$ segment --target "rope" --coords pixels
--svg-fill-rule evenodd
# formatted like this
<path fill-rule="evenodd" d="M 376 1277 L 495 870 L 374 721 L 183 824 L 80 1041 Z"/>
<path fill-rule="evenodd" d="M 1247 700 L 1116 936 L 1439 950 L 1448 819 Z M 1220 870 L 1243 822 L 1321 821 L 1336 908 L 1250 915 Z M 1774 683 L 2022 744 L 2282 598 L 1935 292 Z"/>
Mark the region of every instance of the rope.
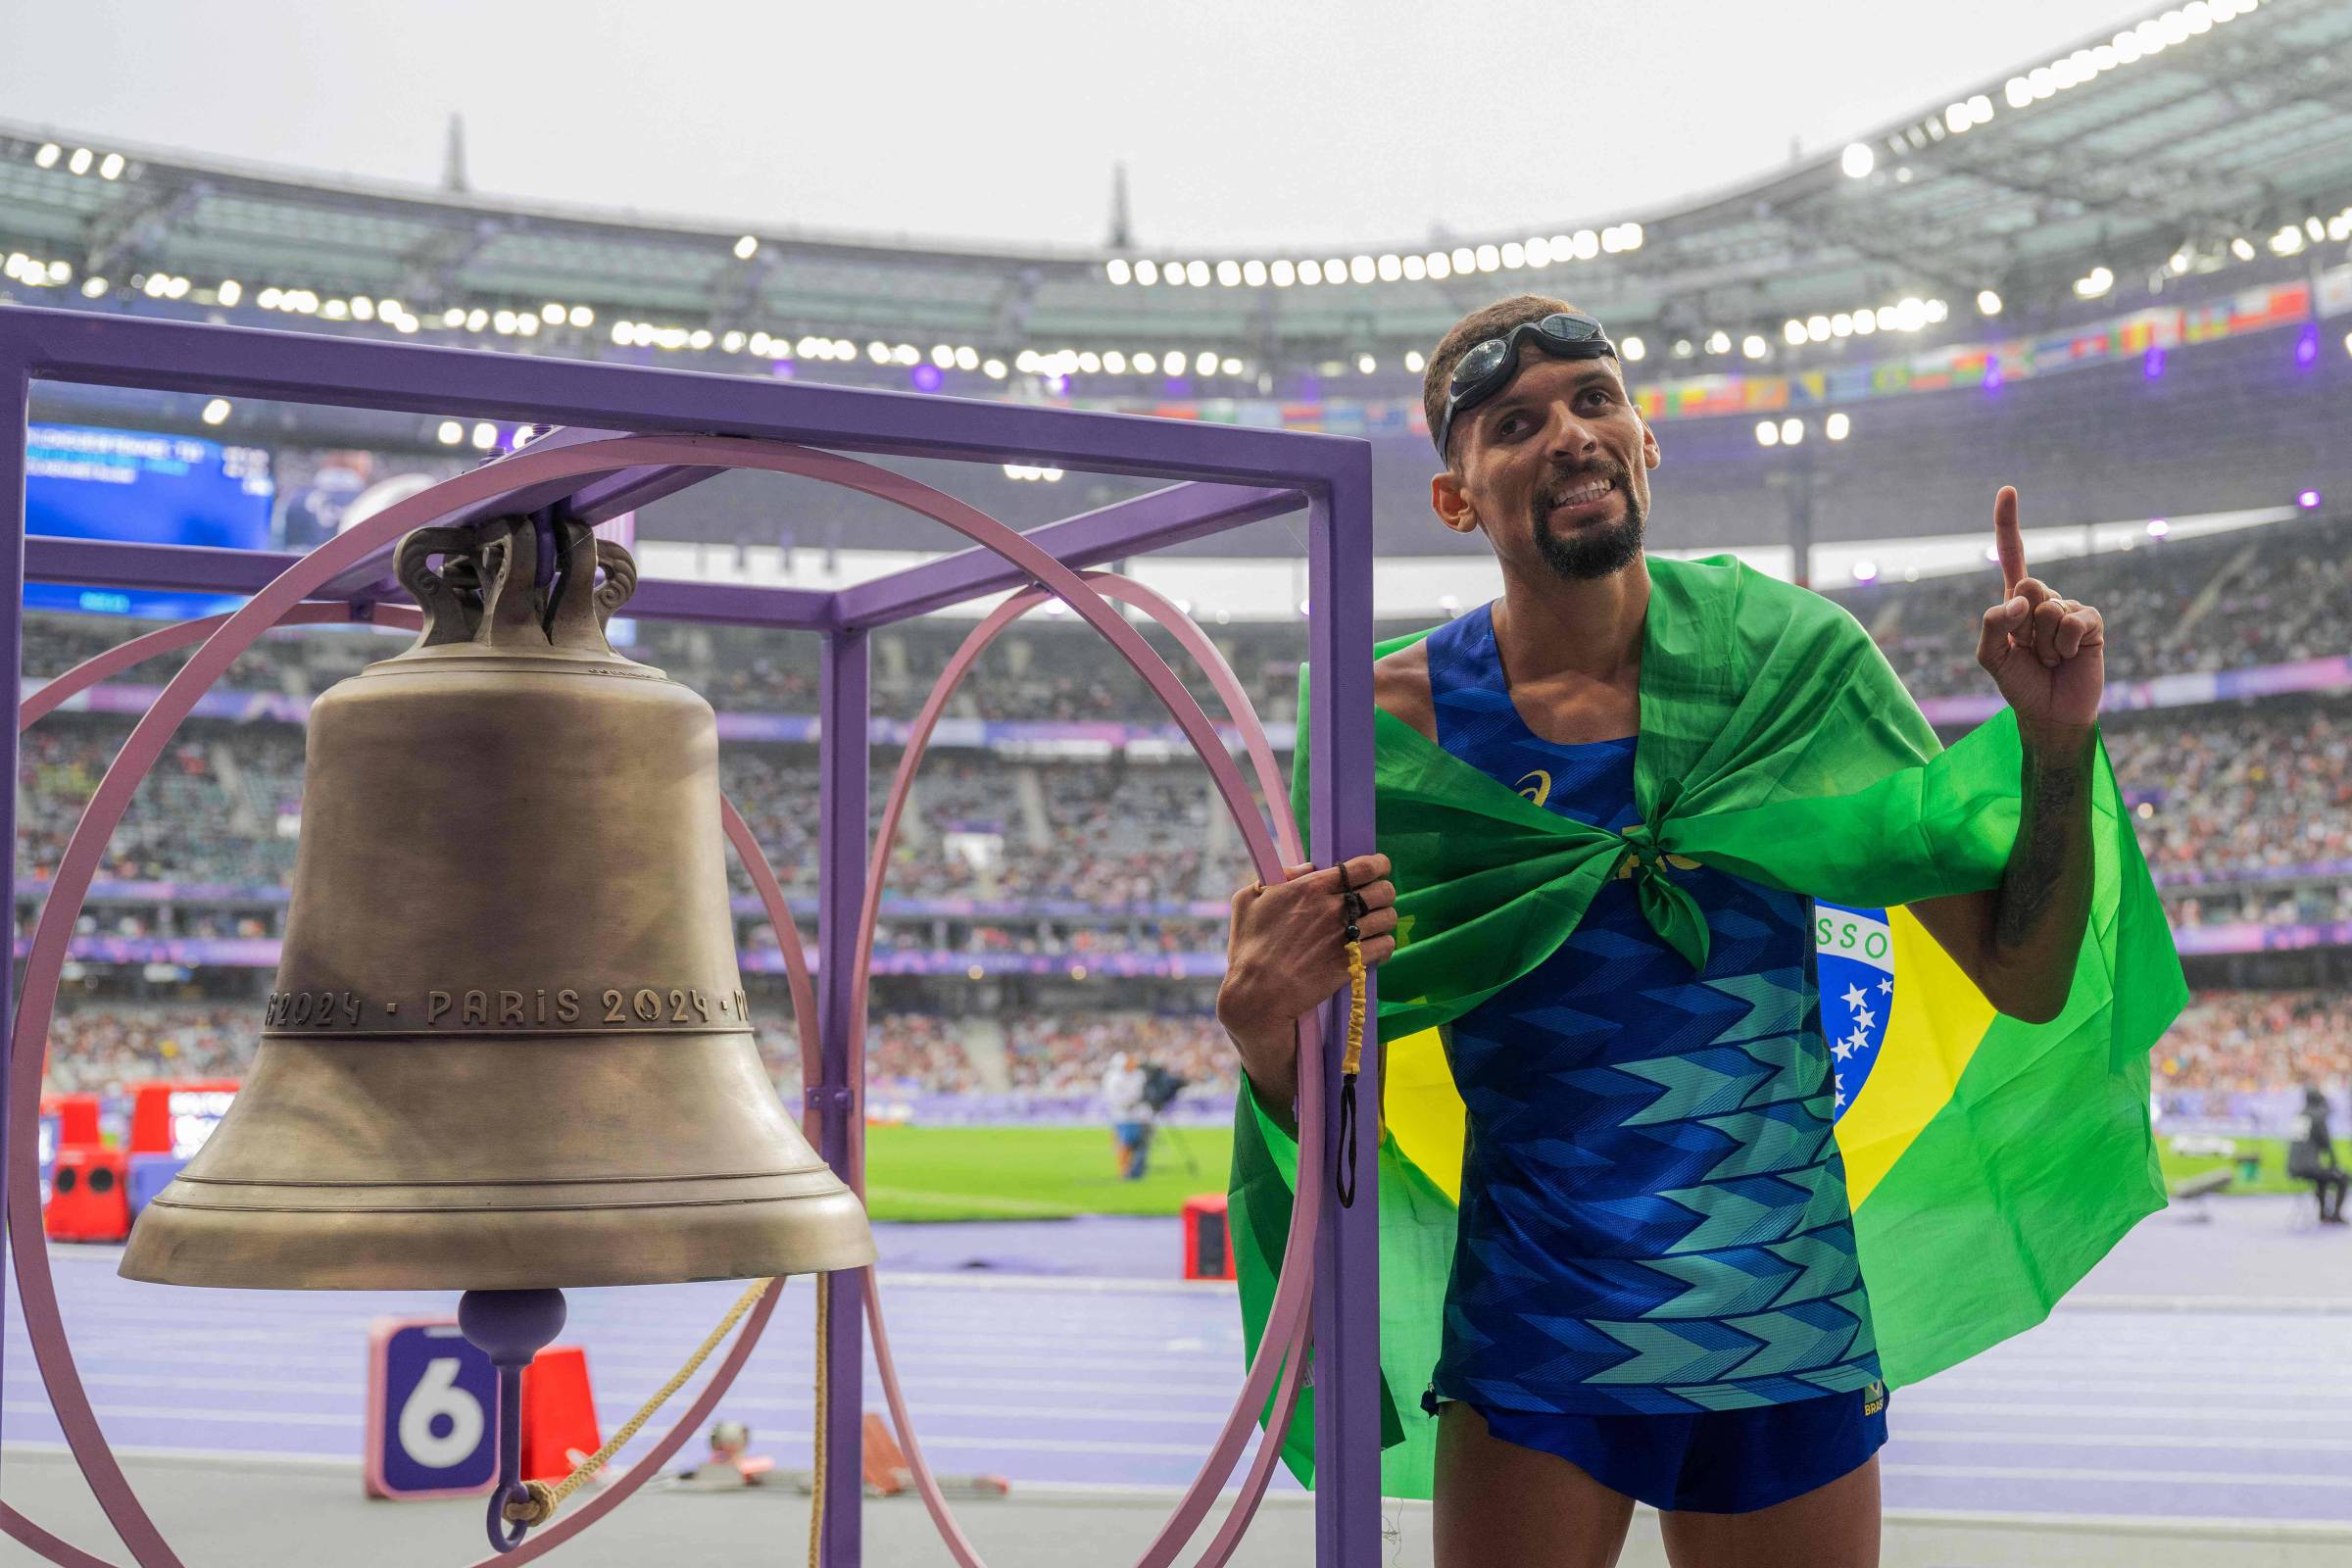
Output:
<path fill-rule="evenodd" d="M 1357 1132 L 1357 1084 L 1362 1054 L 1367 1004 L 1366 972 L 1356 926 L 1351 920 L 1346 945 L 1348 959 L 1349 1008 L 1342 1070 L 1343 1074 L 1339 1118 L 1336 1186 L 1338 1200 L 1343 1208 L 1351 1208 L 1356 1193 Z"/>
<path fill-rule="evenodd" d="M 538 1480 L 525 1481 L 528 1500 L 508 1503 L 503 1511 L 508 1522 L 534 1527 L 551 1518 L 563 1501 L 587 1483 L 699 1369 L 706 1359 L 774 1282 L 762 1278 L 752 1283 L 680 1368 L 613 1436 L 560 1483 L 553 1486 Z"/>
<path fill-rule="evenodd" d="M 830 1396 L 828 1369 L 830 1296 L 826 1277 L 816 1277 L 814 1401 L 812 1483 L 808 1550 L 808 1568 L 820 1568 L 822 1534 L 824 1522 L 828 1450 L 827 1433 Z"/>

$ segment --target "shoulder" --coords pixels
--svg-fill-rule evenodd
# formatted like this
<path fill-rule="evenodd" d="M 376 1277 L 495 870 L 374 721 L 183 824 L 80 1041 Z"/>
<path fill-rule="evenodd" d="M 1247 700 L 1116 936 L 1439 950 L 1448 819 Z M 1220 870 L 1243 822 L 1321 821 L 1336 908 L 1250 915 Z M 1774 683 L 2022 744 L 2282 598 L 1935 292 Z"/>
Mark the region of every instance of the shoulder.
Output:
<path fill-rule="evenodd" d="M 1376 661 L 1374 667 L 1374 699 L 1376 707 L 1435 742 L 1437 734 L 1426 641 L 1419 641 Z"/>

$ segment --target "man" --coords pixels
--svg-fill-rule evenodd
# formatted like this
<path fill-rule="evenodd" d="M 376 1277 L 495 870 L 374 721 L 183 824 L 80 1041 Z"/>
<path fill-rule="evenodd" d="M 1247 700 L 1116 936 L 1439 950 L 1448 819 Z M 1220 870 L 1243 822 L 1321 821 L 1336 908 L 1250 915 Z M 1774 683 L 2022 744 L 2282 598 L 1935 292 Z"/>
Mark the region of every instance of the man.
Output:
<path fill-rule="evenodd" d="M 1382 712 L 1544 810 L 1622 836 L 1623 862 L 1593 888 L 1569 940 L 1444 1026 L 1446 1059 L 1468 1110 L 1457 1239 L 1438 1364 L 1423 1401 L 1438 1413 L 1435 1529 L 1439 1568 L 1614 1564 L 1637 1499 L 1656 1504 L 1676 1568 L 1841 1568 L 1876 1563 L 1885 1400 L 1832 1122 L 1831 1055 L 1820 1032 L 1809 898 L 1662 852 L 1635 804 L 1637 743 L 1649 741 L 1644 657 L 1697 679 L 1732 648 L 1650 648 L 1653 585 L 1672 603 L 1694 602 L 1694 567 L 1645 560 L 1642 542 L 1662 449 L 1631 398 L 1601 324 L 1558 300 L 1523 295 L 1474 313 L 1449 330 L 1429 361 L 1424 400 L 1442 463 L 1431 504 L 1445 527 L 1484 538 L 1501 568 L 1503 596 L 1378 663 L 1374 699 Z M 1983 614 L 1979 658 L 2012 708 L 2022 748 L 2015 839 L 1969 891 L 1908 905 L 1941 947 L 2002 1014 L 2048 1021 L 2065 1007 L 2093 890 L 2090 795 L 2104 649 L 2100 614 L 2027 574 L 2014 490 L 2002 489 L 1993 519 L 2005 596 Z M 1295 1024 L 1346 979 L 1331 925 L 1349 888 L 1367 964 L 1395 955 L 1399 923 L 1387 855 L 1238 894 L 1219 1015 L 1237 1044 L 1259 1106 L 1287 1107 L 1297 1093 Z M 1837 1301 L 1846 1330 L 1774 1351 L 1773 1376 L 1740 1374 L 1753 1342 L 1724 1329 L 1711 1407 L 1667 1395 L 1649 1357 L 1593 1329 L 1671 1313 L 1693 1342 L 1783 1288 L 1692 1256 L 1770 1236 L 1742 1237 L 1740 1202 L 1717 1186 L 1745 1172 L 1800 1188 L 1819 1301 Z M 1695 1009 L 1744 985 L 1800 987 L 1801 1004 L 1740 1023 L 1791 1063 L 1788 1094 L 1728 1150 L 1720 1102 L 1664 1113 L 1677 1061 L 1733 1035 L 1690 1031 Z M 1716 580 L 1759 601 L 1805 591 L 1713 566 Z"/>
<path fill-rule="evenodd" d="M 2292 1124 L 2285 1165 L 2290 1179 L 2312 1183 L 2320 1221 L 2324 1225 L 2347 1224 L 2342 1211 L 2348 1187 L 2352 1184 L 2337 1159 L 2328 1123 L 2328 1106 L 2325 1094 L 2316 1085 L 2306 1087 L 2303 1108 Z"/>
<path fill-rule="evenodd" d="M 1112 1125 L 1122 1179 L 1132 1181 L 1141 1180 L 1146 1175 L 1153 1110 L 1147 1099 L 1147 1075 L 1124 1052 L 1113 1054 L 1103 1081 L 1103 1093 Z"/>

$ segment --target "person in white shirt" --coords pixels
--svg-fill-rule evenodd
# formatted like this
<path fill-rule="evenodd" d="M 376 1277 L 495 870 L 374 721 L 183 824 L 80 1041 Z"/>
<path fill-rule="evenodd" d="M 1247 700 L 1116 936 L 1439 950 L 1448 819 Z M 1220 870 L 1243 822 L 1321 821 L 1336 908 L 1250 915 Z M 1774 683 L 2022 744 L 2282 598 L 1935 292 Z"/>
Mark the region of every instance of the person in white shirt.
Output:
<path fill-rule="evenodd" d="M 1141 1180 L 1146 1172 L 1153 1112 L 1145 1096 L 1147 1075 L 1124 1052 L 1114 1054 L 1103 1081 L 1103 1091 L 1118 1151 L 1121 1176 L 1128 1181 Z"/>

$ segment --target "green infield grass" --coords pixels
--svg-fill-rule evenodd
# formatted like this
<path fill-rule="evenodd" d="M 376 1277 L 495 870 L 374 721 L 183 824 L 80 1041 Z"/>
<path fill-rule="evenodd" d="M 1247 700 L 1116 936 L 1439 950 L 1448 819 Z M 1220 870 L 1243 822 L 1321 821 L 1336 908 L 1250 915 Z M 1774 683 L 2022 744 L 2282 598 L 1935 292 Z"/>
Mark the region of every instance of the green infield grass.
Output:
<path fill-rule="evenodd" d="M 1107 1126 L 937 1128 L 874 1126 L 867 1133 L 867 1196 L 870 1214 L 877 1220 L 921 1221 L 1063 1218 L 1083 1214 L 1174 1215 L 1189 1196 L 1225 1190 L 1232 1135 L 1225 1126 L 1161 1128 L 1154 1136 L 1145 1178 L 1131 1182 L 1120 1179 L 1113 1138 Z M 1187 1151 L 1198 1168 L 1187 1166 Z"/>
<path fill-rule="evenodd" d="M 1161 1128 L 1154 1138 L 1146 1178 L 1132 1183 L 1119 1179 L 1112 1138 L 1106 1126 L 940 1128 L 876 1126 L 868 1132 L 868 1200 L 874 1219 L 904 1221 L 1061 1218 L 1084 1214 L 1176 1214 L 1187 1197 L 1224 1190 L 1232 1135 L 1223 1127 Z M 2258 1152 L 2261 1173 L 2250 1184 L 2241 1176 L 2229 1193 L 2275 1193 L 2306 1190 L 2285 1177 L 2282 1140 L 2238 1139 L 2240 1151 Z M 2171 1184 L 2231 1162 L 2215 1156 L 2179 1156 L 2159 1135 L 2164 1177 Z M 1187 1151 L 1198 1168 L 1187 1167 Z"/>

